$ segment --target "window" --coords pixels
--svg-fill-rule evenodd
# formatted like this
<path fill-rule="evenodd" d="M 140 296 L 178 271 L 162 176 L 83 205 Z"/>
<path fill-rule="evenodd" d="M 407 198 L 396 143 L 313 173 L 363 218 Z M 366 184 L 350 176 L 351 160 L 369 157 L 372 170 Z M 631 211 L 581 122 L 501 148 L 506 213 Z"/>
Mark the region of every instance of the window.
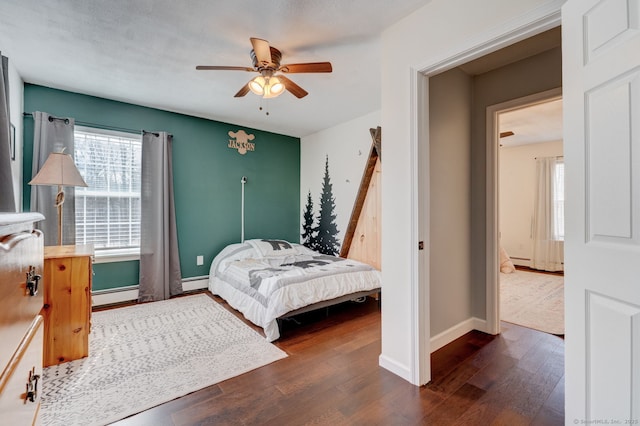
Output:
<path fill-rule="evenodd" d="M 84 188 L 78 187 L 75 191 L 76 225 L 76 243 L 81 244 L 93 243 L 97 257 L 106 256 L 139 254 L 140 237 L 141 139 L 140 135 L 108 131 L 99 129 L 76 127 L 75 136 L 74 161 L 89 187 Z"/>
<path fill-rule="evenodd" d="M 555 164 L 553 172 L 553 225 L 554 239 L 562 241 L 564 240 L 564 164 L 562 160 L 558 159 Z"/>

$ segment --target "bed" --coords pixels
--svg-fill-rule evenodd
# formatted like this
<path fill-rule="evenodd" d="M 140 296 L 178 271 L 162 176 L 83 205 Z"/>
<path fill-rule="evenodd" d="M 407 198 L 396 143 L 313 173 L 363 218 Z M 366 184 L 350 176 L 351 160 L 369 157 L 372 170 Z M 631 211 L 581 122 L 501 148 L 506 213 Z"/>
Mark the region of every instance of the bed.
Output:
<path fill-rule="evenodd" d="M 302 245 L 275 239 L 254 239 L 240 243 L 228 245 L 214 259 L 211 265 L 209 279 L 209 288 L 212 293 L 221 297 L 253 323 L 263 328 L 267 341 L 274 341 L 280 337 L 278 320 L 292 315 L 379 292 L 381 287 L 381 273 L 369 265 L 354 260 L 320 254 Z"/>

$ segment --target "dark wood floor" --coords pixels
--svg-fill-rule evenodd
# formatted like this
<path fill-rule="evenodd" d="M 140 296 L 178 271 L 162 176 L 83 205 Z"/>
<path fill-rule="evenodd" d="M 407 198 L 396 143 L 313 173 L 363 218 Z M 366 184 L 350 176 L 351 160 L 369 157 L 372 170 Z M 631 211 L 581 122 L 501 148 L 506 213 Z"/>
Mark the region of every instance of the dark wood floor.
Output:
<path fill-rule="evenodd" d="M 301 324 L 284 323 L 283 336 L 275 344 L 289 354 L 287 358 L 156 407 L 116 423 L 120 426 L 155 425 L 293 425 L 313 424 L 344 425 L 490 425 L 564 425 L 564 342 L 562 338 L 503 322 L 501 336 L 491 336 L 478 332 L 471 332 L 434 353 L 432 357 L 432 381 L 428 386 L 416 387 L 378 366 L 378 357 L 380 353 L 380 311 L 376 301 L 370 299 L 362 304 L 351 303 L 330 308 L 328 318 L 323 312 L 306 314 L 300 318 Z"/>
<path fill-rule="evenodd" d="M 534 269 L 526 266 L 516 265 L 515 264 L 515 269 L 518 270 L 522 270 L 522 271 L 538 273 L 554 275 L 564 276 L 564 271 L 546 271 L 538 269 Z"/>

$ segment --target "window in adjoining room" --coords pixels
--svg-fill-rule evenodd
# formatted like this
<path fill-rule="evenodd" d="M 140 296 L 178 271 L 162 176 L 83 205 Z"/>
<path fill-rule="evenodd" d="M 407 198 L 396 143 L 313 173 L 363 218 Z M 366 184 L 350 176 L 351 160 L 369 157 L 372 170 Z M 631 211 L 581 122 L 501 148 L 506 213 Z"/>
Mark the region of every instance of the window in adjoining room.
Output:
<path fill-rule="evenodd" d="M 101 257 L 122 260 L 139 257 L 140 237 L 141 146 L 141 135 L 90 128 L 76 127 L 74 155 L 75 163 L 88 185 L 86 188 L 75 188 L 76 226 L 76 244 L 94 244 L 96 259 Z"/>
<path fill-rule="evenodd" d="M 554 240 L 564 241 L 564 162 L 560 158 L 555 164 L 553 172 L 553 222 Z"/>

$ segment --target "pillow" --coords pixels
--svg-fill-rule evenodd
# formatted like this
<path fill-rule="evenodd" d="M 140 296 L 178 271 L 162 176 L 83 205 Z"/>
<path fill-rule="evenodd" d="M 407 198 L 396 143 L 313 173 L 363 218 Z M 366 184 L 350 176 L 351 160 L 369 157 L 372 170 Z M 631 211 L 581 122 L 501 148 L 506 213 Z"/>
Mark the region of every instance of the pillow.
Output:
<path fill-rule="evenodd" d="M 301 244 L 292 244 L 294 247 L 296 251 L 299 256 L 317 256 L 321 253 L 319 253 Z"/>
<path fill-rule="evenodd" d="M 283 257 L 297 254 L 296 250 L 291 243 L 283 240 L 271 239 L 254 239 L 245 241 L 257 251 L 260 256 L 265 257 Z"/>

